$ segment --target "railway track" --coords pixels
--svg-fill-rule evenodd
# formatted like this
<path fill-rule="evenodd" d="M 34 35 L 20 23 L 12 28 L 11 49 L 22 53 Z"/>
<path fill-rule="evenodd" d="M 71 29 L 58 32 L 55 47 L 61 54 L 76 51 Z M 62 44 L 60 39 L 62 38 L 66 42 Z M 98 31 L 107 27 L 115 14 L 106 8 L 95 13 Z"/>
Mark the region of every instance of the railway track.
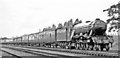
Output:
<path fill-rule="evenodd" d="M 40 54 L 41 58 L 43 55 L 43 57 L 50 58 L 48 57 L 57 58 L 69 58 L 70 57 L 75 58 L 80 58 L 77 56 L 70 55 L 72 56 L 66 55 L 56 54 L 44 52 L 31 49 L 18 48 L 6 47 L 3 48 L 8 48 L 13 50 L 22 51 L 22 52 L 34 54 L 39 56 Z M 42 56 L 41 56 L 41 55 L 42 55 Z"/>
<path fill-rule="evenodd" d="M 49 53 L 43 53 L 43 52 L 33 51 L 34 50 L 20 49 L 20 48 L 18 49 L 17 48 L 11 48 L 11 47 L 2 47 L 2 51 L 4 51 L 6 53 L 10 55 L 13 55 L 10 58 L 55 58 L 56 57 L 56 55 L 50 54 Z M 14 52 L 17 52 L 17 53 L 14 53 Z M 7 58 L 9 58 L 8 56 Z M 6 58 L 6 57 L 3 57 Z M 10 50 L 12 50 L 10 51 Z M 11 51 L 13 51 L 11 52 Z M 6 49 L 7 49 L 7 50 Z M 9 51 L 8 50 L 9 50 Z M 19 53 L 20 52 L 20 53 Z M 65 56 L 64 56 L 65 57 Z"/>
<path fill-rule="evenodd" d="M 27 53 L 28 51 L 31 52 L 29 51 L 35 52 L 39 52 L 37 51 L 33 51 L 32 49 L 44 50 L 53 51 L 63 52 L 68 53 L 79 54 L 91 56 L 104 57 L 108 58 L 106 57 L 111 58 L 118 58 L 118 53 L 114 53 L 106 52 L 95 51 L 91 51 L 79 50 L 80 51 L 76 50 L 64 49 L 50 48 L 38 47 L 24 47 L 20 49 L 20 47 L 18 50 L 24 50 L 25 51 L 26 50 Z M 13 48 L 11 49 L 15 49 L 17 48 Z M 28 48 L 26 49 L 25 49 L 23 48 Z M 10 46 L 9 48 L 11 48 Z M 27 49 L 29 48 L 31 49 Z M 8 47 L 7 46 L 7 48 L 8 48 Z M 61 55 L 60 54 L 60 56 L 61 56 Z"/>
<path fill-rule="evenodd" d="M 36 49 L 49 50 L 54 51 L 65 52 L 70 53 L 81 54 L 85 55 L 96 56 L 109 57 L 113 57 L 113 58 L 118 56 L 118 55 L 117 51 L 116 53 L 109 52 L 99 51 L 94 51 L 82 50 L 75 50 L 67 49 L 63 49 L 51 48 L 38 47 L 25 47 L 28 48 L 32 48 Z"/>
<path fill-rule="evenodd" d="M 28 53 L 36 55 L 37 56 L 24 56 L 16 55 L 10 52 L 2 50 L 3 51 L 11 55 L 15 58 L 27 58 L 25 57 L 30 58 L 34 58 L 39 57 L 37 58 L 41 57 L 45 58 L 43 57 L 48 58 L 50 57 L 55 58 L 55 55 L 50 54 L 46 53 L 40 52 L 30 50 L 20 49 L 12 48 L 8 47 L 10 48 L 6 47 L 3 47 L 6 48 L 13 50 L 20 51 L 21 52 Z"/>
<path fill-rule="evenodd" d="M 19 56 L 12 53 L 8 52 L 9 51 L 1 50 L 3 52 L 7 53 L 8 54 L 13 56 L 9 56 L 9 57 L 11 57 L 11 58 L 23 58 L 21 56 Z M 7 57 L 8 57 L 8 56 Z"/>

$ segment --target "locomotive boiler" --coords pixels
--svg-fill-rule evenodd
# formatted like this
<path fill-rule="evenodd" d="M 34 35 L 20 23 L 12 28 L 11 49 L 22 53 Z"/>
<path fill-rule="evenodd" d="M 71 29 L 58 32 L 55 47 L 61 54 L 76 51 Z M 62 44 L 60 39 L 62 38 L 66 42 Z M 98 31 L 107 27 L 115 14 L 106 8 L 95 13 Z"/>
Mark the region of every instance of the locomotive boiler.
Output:
<path fill-rule="evenodd" d="M 103 21 L 99 19 L 96 19 L 96 20 L 92 22 L 88 22 L 80 24 L 74 26 L 73 31 L 71 37 L 71 41 L 72 41 L 69 45 L 70 48 L 75 47 L 73 48 L 82 49 L 87 49 L 94 50 L 92 49 L 97 50 L 101 50 L 101 51 L 105 49 L 106 50 L 108 51 L 110 47 L 110 43 L 114 42 L 112 41 L 112 37 L 111 39 L 109 36 L 107 36 L 105 32 L 106 32 L 107 27 L 107 23 L 106 23 Z"/>

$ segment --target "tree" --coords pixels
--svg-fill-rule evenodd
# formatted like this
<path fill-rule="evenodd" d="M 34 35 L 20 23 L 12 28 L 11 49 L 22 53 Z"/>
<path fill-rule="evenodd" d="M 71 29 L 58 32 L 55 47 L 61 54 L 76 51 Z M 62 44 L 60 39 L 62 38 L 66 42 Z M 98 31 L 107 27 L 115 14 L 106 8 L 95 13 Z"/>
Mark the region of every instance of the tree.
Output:
<path fill-rule="evenodd" d="M 82 23 L 82 20 L 80 20 L 79 23 Z"/>
<path fill-rule="evenodd" d="M 78 25 L 76 24 L 82 23 L 82 20 L 78 21 L 80 20 L 77 18 L 74 23 L 73 26 Z"/>
<path fill-rule="evenodd" d="M 48 30 L 47 29 L 47 28 L 43 28 L 43 32 Z"/>
<path fill-rule="evenodd" d="M 60 23 L 59 23 L 57 28 L 59 29 L 63 28 L 62 24 Z"/>
<path fill-rule="evenodd" d="M 108 13 L 109 18 L 110 17 L 113 17 L 118 16 L 115 18 L 120 18 L 120 1 L 118 4 L 110 6 L 111 7 L 105 10 L 103 10 L 103 12 L 107 11 Z"/>
<path fill-rule="evenodd" d="M 73 27 L 73 20 L 71 19 L 68 21 L 68 25 L 69 27 Z"/>
<path fill-rule="evenodd" d="M 52 27 L 52 29 L 56 29 L 56 25 L 53 24 Z"/>
<path fill-rule="evenodd" d="M 111 21 L 111 25 L 113 25 L 117 26 L 115 27 L 111 27 L 110 30 L 113 28 L 114 28 L 118 27 L 116 28 L 119 28 L 119 24 L 120 20 L 120 2 L 117 4 L 111 5 L 108 9 L 104 10 L 103 11 L 103 12 L 107 11 L 108 15 L 110 18 L 111 19 L 107 19 L 107 23 L 110 23 Z M 119 22 L 113 22 L 115 21 L 119 21 Z"/>
<path fill-rule="evenodd" d="M 79 23 L 79 19 L 77 18 L 74 23 L 74 25 L 78 24 Z"/>
<path fill-rule="evenodd" d="M 69 22 L 70 25 L 73 25 L 73 19 L 70 19 Z"/>
<path fill-rule="evenodd" d="M 1 40 L 5 40 L 9 38 L 6 37 L 2 37 L 4 38 L 1 38 Z"/>
<path fill-rule="evenodd" d="M 55 24 L 53 24 L 52 27 L 55 28 L 56 28 Z"/>
<path fill-rule="evenodd" d="M 46 29 L 48 30 L 51 30 L 52 28 L 50 26 Z"/>
<path fill-rule="evenodd" d="M 10 38 L 4 37 L 0 39 L 5 41 Z"/>
<path fill-rule="evenodd" d="M 106 20 L 107 22 L 108 23 L 113 20 L 116 20 L 116 18 L 114 17 L 111 18 Z"/>
<path fill-rule="evenodd" d="M 68 23 L 66 22 L 64 22 L 64 27 L 68 27 Z"/>

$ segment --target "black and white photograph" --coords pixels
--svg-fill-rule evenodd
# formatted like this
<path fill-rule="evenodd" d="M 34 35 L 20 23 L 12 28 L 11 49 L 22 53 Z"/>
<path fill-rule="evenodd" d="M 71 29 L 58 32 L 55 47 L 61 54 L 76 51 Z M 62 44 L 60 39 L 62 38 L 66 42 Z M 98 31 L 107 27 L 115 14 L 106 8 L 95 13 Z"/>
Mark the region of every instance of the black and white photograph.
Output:
<path fill-rule="evenodd" d="M 0 0 L 0 58 L 120 58 L 120 0 Z"/>

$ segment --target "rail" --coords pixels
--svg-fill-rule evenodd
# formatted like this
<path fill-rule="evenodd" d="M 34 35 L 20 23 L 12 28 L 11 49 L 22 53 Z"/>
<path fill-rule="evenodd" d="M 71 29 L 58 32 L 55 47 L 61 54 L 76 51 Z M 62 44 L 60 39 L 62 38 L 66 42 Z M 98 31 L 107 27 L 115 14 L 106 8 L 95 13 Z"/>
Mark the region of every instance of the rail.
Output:
<path fill-rule="evenodd" d="M 119 57 L 118 56 L 118 53 L 106 52 L 95 51 L 91 51 L 79 50 L 80 51 L 76 50 L 64 49 L 60 49 L 50 48 L 36 47 L 22 47 L 25 48 L 31 48 L 26 50 L 33 51 L 30 49 L 36 49 L 40 50 L 38 49 L 43 50 L 56 51 L 61 52 L 72 53 L 76 54 L 80 54 L 92 56 L 96 56 L 103 57 L 107 57 L 112 58 L 110 57 L 115 58 Z M 25 50 L 27 49 L 23 49 L 21 50 Z M 13 49 L 15 49 L 14 47 Z M 10 47 L 9 46 L 9 48 L 10 48 Z M 12 47 L 11 46 L 11 48 L 12 48 Z M 36 52 L 37 52 L 37 51 L 36 50 Z"/>
<path fill-rule="evenodd" d="M 12 53 L 8 52 L 4 50 L 0 50 L 6 53 L 11 55 L 16 58 L 23 58 L 19 56 Z"/>

